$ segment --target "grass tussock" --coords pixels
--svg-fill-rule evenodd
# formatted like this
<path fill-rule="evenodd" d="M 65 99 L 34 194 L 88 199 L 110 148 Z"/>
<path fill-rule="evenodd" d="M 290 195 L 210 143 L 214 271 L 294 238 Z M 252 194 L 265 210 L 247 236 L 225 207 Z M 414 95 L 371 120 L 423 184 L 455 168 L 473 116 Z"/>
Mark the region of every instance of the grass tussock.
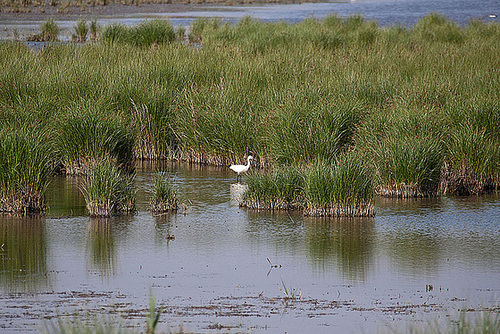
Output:
<path fill-rule="evenodd" d="M 152 196 L 150 200 L 149 206 L 152 213 L 163 213 L 171 211 L 177 211 L 181 203 L 178 195 L 176 189 L 172 185 L 167 174 L 160 173 L 155 176 L 153 186 L 152 192 Z"/>
<path fill-rule="evenodd" d="M 101 113 L 92 106 L 78 105 L 73 108 L 58 124 L 56 129 L 57 133 L 56 143 L 66 174 L 71 175 L 86 173 L 89 165 L 95 161 L 105 159 L 113 159 L 119 166 L 126 167 L 131 163 L 133 156 L 134 142 L 134 138 L 128 129 L 127 125 L 118 117 L 103 113 Z"/>
<path fill-rule="evenodd" d="M 135 189 L 133 183 L 134 175 L 126 175 L 115 166 L 111 161 L 104 159 L 92 163 L 87 173 L 83 178 L 80 188 L 85 199 L 87 208 L 91 217 L 109 217 L 113 215 L 122 213 L 129 214 L 135 212 Z"/>
<path fill-rule="evenodd" d="M 283 167 L 270 171 L 259 171 L 249 174 L 246 180 L 248 188 L 244 194 L 243 200 L 239 206 L 260 210 L 288 210 L 301 209 L 303 197 L 302 191 L 304 183 L 303 173 L 297 169 L 292 167 Z"/>
<path fill-rule="evenodd" d="M 176 31 L 169 21 L 156 19 L 154 20 L 147 20 L 136 26 L 132 27 L 128 27 L 122 24 L 113 24 L 105 27 L 102 32 L 101 39 L 104 43 L 117 43 L 130 44 L 139 47 L 148 47 L 155 45 L 167 44 L 173 42 L 183 34 Z"/>
<path fill-rule="evenodd" d="M 31 41 L 41 42 L 45 41 L 52 42 L 57 42 L 59 39 L 59 27 L 55 21 L 51 18 L 46 21 L 40 26 L 40 32 L 37 34 L 28 37 L 28 40 Z"/>
<path fill-rule="evenodd" d="M 374 208 L 372 202 L 374 194 L 374 189 L 372 181 L 371 171 L 365 167 L 360 158 L 352 154 L 348 154 L 341 157 L 332 165 L 322 163 L 312 166 L 306 173 L 304 190 L 305 202 L 304 215 L 309 216 L 355 217 L 366 217 L 374 215 Z"/>
<path fill-rule="evenodd" d="M 79 20 L 75 26 L 74 27 L 75 32 L 72 36 L 72 41 L 78 43 L 82 43 L 86 42 L 88 33 L 89 33 L 89 26 L 88 26 L 86 21 L 84 20 Z"/>
<path fill-rule="evenodd" d="M 448 149 L 449 159 L 444 169 L 444 176 L 442 182 L 442 192 L 458 195 L 476 195 L 496 191 L 500 186 L 500 151 L 498 143 L 484 130 L 469 126 L 464 126 L 451 136 L 448 142 Z"/>
<path fill-rule="evenodd" d="M 43 213 L 46 208 L 44 198 L 45 191 L 52 173 L 53 169 L 54 154 L 47 142 L 47 137 L 44 132 L 32 131 L 28 129 L 18 129 L 14 130 L 6 129 L 2 129 L 0 134 L 0 212 L 14 213 L 18 214 Z"/>

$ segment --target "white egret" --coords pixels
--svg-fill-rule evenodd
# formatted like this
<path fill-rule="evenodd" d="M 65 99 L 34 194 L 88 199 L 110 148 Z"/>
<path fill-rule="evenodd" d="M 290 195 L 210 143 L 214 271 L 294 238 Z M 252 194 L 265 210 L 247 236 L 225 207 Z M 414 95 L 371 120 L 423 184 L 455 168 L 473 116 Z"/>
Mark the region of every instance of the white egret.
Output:
<path fill-rule="evenodd" d="M 237 181 L 239 176 L 240 178 L 240 174 L 245 172 L 249 169 L 250 165 L 250 161 L 254 159 L 253 158 L 250 154 L 247 159 L 247 165 L 231 165 L 229 168 L 235 172 L 237 173 Z"/>

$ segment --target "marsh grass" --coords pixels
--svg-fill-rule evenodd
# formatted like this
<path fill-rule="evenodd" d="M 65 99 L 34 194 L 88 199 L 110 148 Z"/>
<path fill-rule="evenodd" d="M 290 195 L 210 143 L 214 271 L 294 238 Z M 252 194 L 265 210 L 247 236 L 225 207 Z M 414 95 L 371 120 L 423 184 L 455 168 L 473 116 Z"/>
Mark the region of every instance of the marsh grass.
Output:
<path fill-rule="evenodd" d="M 325 104 L 309 101 L 309 97 L 301 102 L 294 101 L 278 112 L 270 132 L 268 147 L 271 149 L 271 157 L 279 164 L 301 164 L 313 161 L 332 161 L 350 145 L 358 123 L 361 118 L 361 109 L 349 103 Z"/>
<path fill-rule="evenodd" d="M 470 126 L 464 126 L 457 129 L 457 132 L 452 135 L 447 142 L 448 163 L 444 166 L 444 175 L 441 186 L 442 192 L 460 195 L 476 195 L 496 191 L 500 185 L 500 151 L 498 142 L 488 135 L 485 130 Z"/>
<path fill-rule="evenodd" d="M 390 137 L 380 142 L 378 146 L 374 148 L 375 154 L 375 163 L 380 179 L 380 183 L 377 189 L 377 193 L 387 197 L 401 197 L 405 198 L 416 197 L 432 197 L 437 195 L 441 177 L 441 170 L 444 158 L 441 146 L 434 138 L 415 137 L 409 136 L 402 136 L 398 137 Z"/>
<path fill-rule="evenodd" d="M 90 36 L 90 40 L 95 42 L 95 41 L 99 40 L 99 30 L 100 28 L 98 24 L 96 19 L 94 19 L 90 21 L 89 28 Z"/>
<path fill-rule="evenodd" d="M 172 117 L 168 107 L 158 103 L 151 108 L 144 104 L 138 107 L 132 99 L 134 110 L 132 113 L 132 125 L 136 134 L 134 153 L 135 158 L 142 160 L 157 160 L 166 158 L 171 159 L 177 158 L 179 145 L 178 137 L 171 125 Z"/>
<path fill-rule="evenodd" d="M 275 168 L 281 165 L 305 166 L 323 161 L 332 165 L 345 151 L 354 150 L 363 155 L 365 164 L 374 168 L 373 181 L 382 182 L 376 163 L 376 151 L 385 149 L 381 143 L 388 138 L 401 138 L 402 147 L 414 138 L 421 149 L 432 147 L 427 141 L 436 140 L 444 151 L 442 179 L 476 168 L 459 162 L 460 140 L 454 139 L 468 123 L 480 144 L 483 139 L 488 148 L 499 144 L 498 88 L 500 43 L 500 24 L 473 21 L 463 27 L 435 15 L 420 19 L 418 27 L 380 27 L 358 15 L 347 18 L 332 15 L 323 20 L 308 19 L 296 24 L 281 22 L 269 23 L 246 18 L 234 25 L 206 21 L 193 23 L 191 41 L 201 44 L 194 46 L 174 42 L 150 43 L 157 30 L 151 26 L 141 36 L 143 47 L 130 40 L 130 31 L 139 27 L 107 26 L 102 33 L 103 44 L 88 43 L 82 46 L 68 45 L 53 45 L 35 53 L 21 43 L 10 42 L 0 43 L 0 127 L 38 124 L 53 135 L 62 161 L 71 170 L 72 162 L 65 151 L 75 151 L 86 142 L 75 135 L 77 146 L 67 149 L 57 141 L 68 121 L 86 117 L 78 107 L 100 115 L 94 118 L 128 131 L 137 142 L 131 150 L 138 159 L 176 159 L 211 164 L 227 165 L 248 154 L 258 157 L 259 164 Z M 497 173 L 493 164 L 475 172 L 484 189 L 495 188 Z M 492 149 L 477 148 L 479 162 L 494 156 Z M 434 183 L 414 193 L 434 193 Z M 85 160 L 88 153 L 82 151 L 73 161 Z M 416 183 L 409 177 L 405 184 Z M 137 109 L 129 102 L 135 100 Z"/>
<path fill-rule="evenodd" d="M 372 202 L 374 194 L 374 189 L 371 172 L 357 155 L 349 153 L 342 156 L 333 164 L 318 163 L 310 167 L 306 172 L 304 190 L 305 203 L 304 214 L 308 216 L 356 217 L 361 217 L 373 216 L 375 212 Z"/>
<path fill-rule="evenodd" d="M 149 206 L 152 213 L 163 213 L 171 211 L 177 211 L 181 203 L 176 189 L 172 185 L 169 179 L 169 176 L 164 173 L 158 173 L 154 179 L 152 192 L 152 196 L 150 200 Z"/>
<path fill-rule="evenodd" d="M 30 41 L 44 41 L 55 42 L 59 40 L 59 28 L 56 22 L 51 18 L 41 24 L 39 34 L 36 34 L 28 37 L 29 42 Z"/>
<path fill-rule="evenodd" d="M 63 163 L 66 174 L 72 175 L 85 173 L 88 167 L 88 164 L 101 159 L 112 159 L 121 167 L 126 169 L 130 167 L 133 159 L 134 138 L 126 125 L 121 118 L 101 112 L 94 107 L 84 103 L 72 108 L 57 125 L 56 132 L 56 144 Z"/>
<path fill-rule="evenodd" d="M 147 20 L 136 26 L 132 27 L 128 27 L 122 24 L 113 24 L 105 27 L 100 38 L 104 42 L 110 42 L 130 44 L 139 47 L 148 47 L 155 45 L 167 44 L 175 41 L 181 35 L 180 33 L 176 34 L 174 27 L 166 20 L 154 19 L 156 20 Z"/>
<path fill-rule="evenodd" d="M 38 129 L 31 130 L 22 128 L 17 130 L 5 129 L 0 130 L 0 212 L 4 212 L 20 214 L 39 213 L 43 213 L 46 208 L 44 198 L 46 188 L 53 170 L 54 154 L 47 142 L 48 142 L 46 134 Z"/>
<path fill-rule="evenodd" d="M 461 311 L 457 317 L 446 317 L 446 322 L 440 322 L 437 320 L 428 322 L 424 324 L 420 324 L 412 323 L 406 326 L 403 330 L 399 330 L 396 328 L 392 328 L 376 331 L 379 333 L 400 333 L 421 334 L 428 333 L 451 334 L 492 334 L 500 332 L 500 317 L 497 313 L 485 311 L 477 314 Z"/>
<path fill-rule="evenodd" d="M 302 208 L 304 177 L 302 172 L 296 168 L 290 167 L 281 167 L 270 171 L 268 170 L 254 172 L 249 174 L 246 179 L 248 188 L 244 194 L 243 199 L 239 206 L 260 210 L 290 210 Z"/>
<path fill-rule="evenodd" d="M 123 213 L 132 215 L 135 211 L 135 201 L 136 193 L 134 185 L 134 180 L 135 174 L 127 175 L 120 171 L 111 161 L 106 159 L 97 161 L 91 164 L 80 185 L 80 189 L 86 201 L 86 205 L 91 217 L 109 217 L 113 215 Z"/>
<path fill-rule="evenodd" d="M 89 32 L 89 26 L 88 26 L 86 21 L 84 20 L 79 20 L 75 26 L 74 25 L 75 34 L 72 35 L 72 38 L 73 42 L 79 43 L 83 43 L 87 40 L 87 36 Z"/>

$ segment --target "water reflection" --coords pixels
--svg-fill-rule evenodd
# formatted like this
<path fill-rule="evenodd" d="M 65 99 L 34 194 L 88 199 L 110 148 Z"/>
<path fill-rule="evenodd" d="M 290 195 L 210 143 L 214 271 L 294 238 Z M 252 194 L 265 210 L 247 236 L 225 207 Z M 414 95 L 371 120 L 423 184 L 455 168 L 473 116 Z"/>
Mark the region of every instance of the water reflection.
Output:
<path fill-rule="evenodd" d="M 235 184 L 231 184 L 230 191 L 231 201 L 231 205 L 239 205 L 239 203 L 243 200 L 243 196 L 244 192 L 248 189 L 248 186 L 244 184 L 238 183 L 233 183 Z"/>
<path fill-rule="evenodd" d="M 441 243 L 437 234 L 433 232 L 427 233 L 420 231 L 400 231 L 402 232 L 393 236 L 389 242 L 389 250 L 391 259 L 396 263 L 401 270 L 412 275 L 420 275 L 431 276 L 438 272 L 440 261 L 442 259 L 441 248 Z"/>
<path fill-rule="evenodd" d="M 248 210 L 248 225 L 246 233 L 253 244 L 266 243 L 273 244 L 276 249 L 289 255 L 299 254 L 302 250 L 303 240 L 302 213 L 298 211 L 285 212 L 281 211 L 268 211 Z"/>
<path fill-rule="evenodd" d="M 169 241 L 173 239 L 175 236 L 173 232 L 177 219 L 177 213 L 165 213 L 163 214 L 157 215 L 154 217 L 155 237 L 155 245 L 160 246 L 166 243 L 168 246 Z"/>
<path fill-rule="evenodd" d="M 46 199 L 49 209 L 49 216 L 82 216 L 86 215 L 86 207 L 84 198 L 78 186 L 79 178 L 75 177 L 56 176 L 51 181 L 46 192 Z"/>
<path fill-rule="evenodd" d="M 115 254 L 115 239 L 113 233 L 112 222 L 110 218 L 90 218 L 87 227 L 87 250 L 90 270 L 96 271 L 105 276 L 116 273 Z"/>
<path fill-rule="evenodd" d="M 306 241 L 308 254 L 318 270 L 323 271 L 328 271 L 330 265 L 336 263 L 339 273 L 350 282 L 363 282 L 367 280 L 367 276 L 372 262 L 374 238 L 374 223 L 372 218 L 336 218 L 310 217 L 305 220 L 306 232 Z"/>
<path fill-rule="evenodd" d="M 48 285 L 47 266 L 47 248 L 44 221 L 39 217 L 25 217 L 3 216 L 0 216 L 0 282 L 3 289 L 10 291 L 26 291 L 33 292 L 40 288 Z"/>

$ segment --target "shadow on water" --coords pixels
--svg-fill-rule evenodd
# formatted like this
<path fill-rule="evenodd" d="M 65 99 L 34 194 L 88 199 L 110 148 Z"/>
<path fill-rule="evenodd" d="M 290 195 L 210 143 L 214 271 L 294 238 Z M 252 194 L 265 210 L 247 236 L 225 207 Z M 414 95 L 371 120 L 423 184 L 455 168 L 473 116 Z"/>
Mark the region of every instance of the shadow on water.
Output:
<path fill-rule="evenodd" d="M 0 215 L 0 278 L 1 286 L 9 291 L 25 291 L 34 292 L 49 285 L 48 279 L 46 275 L 47 269 L 47 251 L 45 225 L 45 221 L 39 217 L 17 217 Z"/>

